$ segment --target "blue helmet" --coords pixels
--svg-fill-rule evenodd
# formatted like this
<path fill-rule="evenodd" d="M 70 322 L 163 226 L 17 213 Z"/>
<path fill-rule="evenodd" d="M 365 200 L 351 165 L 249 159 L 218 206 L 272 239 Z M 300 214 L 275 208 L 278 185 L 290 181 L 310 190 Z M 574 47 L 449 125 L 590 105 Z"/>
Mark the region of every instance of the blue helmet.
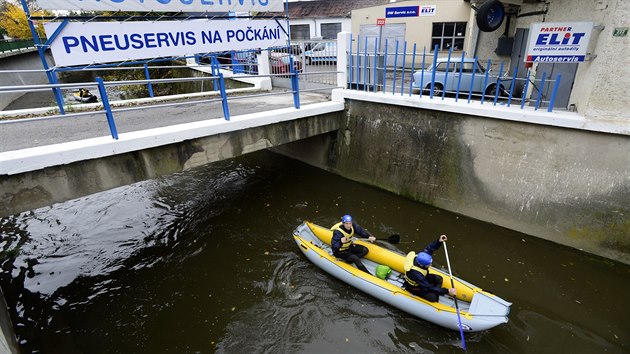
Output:
<path fill-rule="evenodd" d="M 353 220 L 351 216 L 347 214 L 345 215 L 341 218 L 341 221 L 345 223 L 346 222 L 352 222 Z"/>
<path fill-rule="evenodd" d="M 425 252 L 421 252 L 416 256 L 415 261 L 415 262 L 419 264 L 420 266 L 425 267 L 429 266 L 432 262 L 432 256 Z"/>

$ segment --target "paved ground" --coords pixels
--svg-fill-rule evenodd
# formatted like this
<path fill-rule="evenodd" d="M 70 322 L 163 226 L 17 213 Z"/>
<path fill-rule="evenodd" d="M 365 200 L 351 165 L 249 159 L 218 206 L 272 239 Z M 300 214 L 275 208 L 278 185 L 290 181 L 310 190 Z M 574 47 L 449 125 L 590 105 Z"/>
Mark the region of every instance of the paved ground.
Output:
<path fill-rule="evenodd" d="M 18 120 L 8 123 L 0 121 L 0 152 L 22 149 L 102 136 L 109 136 L 110 132 L 105 114 L 101 112 L 79 117 L 64 117 L 38 121 Z M 196 104 L 159 108 L 152 108 L 148 105 L 146 109 L 136 111 L 114 113 L 118 134 L 122 133 L 209 119 L 224 119 L 221 102 L 209 102 Z M 231 116 L 267 111 L 283 108 L 293 107 L 293 94 L 279 90 L 277 95 L 260 97 L 230 98 L 229 107 Z M 329 94 L 307 93 L 300 93 L 301 105 L 330 101 Z"/>

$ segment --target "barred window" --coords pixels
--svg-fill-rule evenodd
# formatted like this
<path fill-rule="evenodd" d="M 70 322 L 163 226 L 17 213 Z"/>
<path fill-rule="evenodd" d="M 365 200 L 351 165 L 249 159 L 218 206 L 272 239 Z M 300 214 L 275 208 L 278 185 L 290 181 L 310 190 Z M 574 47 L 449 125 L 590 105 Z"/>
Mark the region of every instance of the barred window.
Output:
<path fill-rule="evenodd" d="M 290 30 L 291 40 L 309 40 L 310 38 L 310 27 L 307 23 L 306 25 L 290 25 Z"/>
<path fill-rule="evenodd" d="M 447 51 L 452 48 L 455 51 L 459 51 L 463 50 L 466 27 L 466 22 L 439 22 L 433 23 L 432 36 L 432 40 L 431 51 L 438 45 L 438 50 L 443 51 Z"/>
<path fill-rule="evenodd" d="M 325 23 L 321 24 L 321 35 L 323 39 L 336 39 L 339 32 L 341 32 L 341 23 Z"/>

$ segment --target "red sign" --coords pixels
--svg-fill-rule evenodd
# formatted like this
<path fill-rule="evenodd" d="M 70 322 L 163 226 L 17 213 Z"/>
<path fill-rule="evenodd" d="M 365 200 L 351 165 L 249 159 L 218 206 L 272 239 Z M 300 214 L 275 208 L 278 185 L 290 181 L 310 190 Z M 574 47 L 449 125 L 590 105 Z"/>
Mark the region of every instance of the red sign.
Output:
<path fill-rule="evenodd" d="M 385 24 L 385 20 L 387 19 L 383 18 L 378 18 L 376 22 L 376 25 L 379 26 L 384 26 Z"/>

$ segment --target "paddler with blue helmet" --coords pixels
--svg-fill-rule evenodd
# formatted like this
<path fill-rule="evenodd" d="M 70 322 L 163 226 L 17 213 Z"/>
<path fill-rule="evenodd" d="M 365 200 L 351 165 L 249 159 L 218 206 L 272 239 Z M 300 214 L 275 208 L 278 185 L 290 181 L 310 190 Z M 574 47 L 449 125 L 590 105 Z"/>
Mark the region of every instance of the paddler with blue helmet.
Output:
<path fill-rule="evenodd" d="M 429 268 L 432 263 L 432 254 L 441 247 L 441 244 L 447 240 L 447 235 L 441 235 L 438 239 L 432 242 L 420 253 L 410 252 L 406 257 L 404 269 L 405 269 L 405 277 L 404 288 L 411 293 L 421 297 L 432 302 L 437 302 L 440 295 L 444 295 L 448 294 L 452 296 L 456 296 L 456 288 L 451 288 L 447 289 L 442 287 L 443 279 L 440 275 L 430 273 Z"/>
<path fill-rule="evenodd" d="M 366 238 L 371 242 L 375 242 L 375 237 L 355 223 L 354 223 L 351 215 L 344 215 L 339 223 L 332 226 L 333 234 L 331 244 L 334 256 L 343 260 L 348 263 L 354 263 L 357 268 L 369 274 L 369 272 L 360 259 L 366 256 L 369 251 L 367 247 L 355 244 L 353 242 L 355 235 Z"/>

